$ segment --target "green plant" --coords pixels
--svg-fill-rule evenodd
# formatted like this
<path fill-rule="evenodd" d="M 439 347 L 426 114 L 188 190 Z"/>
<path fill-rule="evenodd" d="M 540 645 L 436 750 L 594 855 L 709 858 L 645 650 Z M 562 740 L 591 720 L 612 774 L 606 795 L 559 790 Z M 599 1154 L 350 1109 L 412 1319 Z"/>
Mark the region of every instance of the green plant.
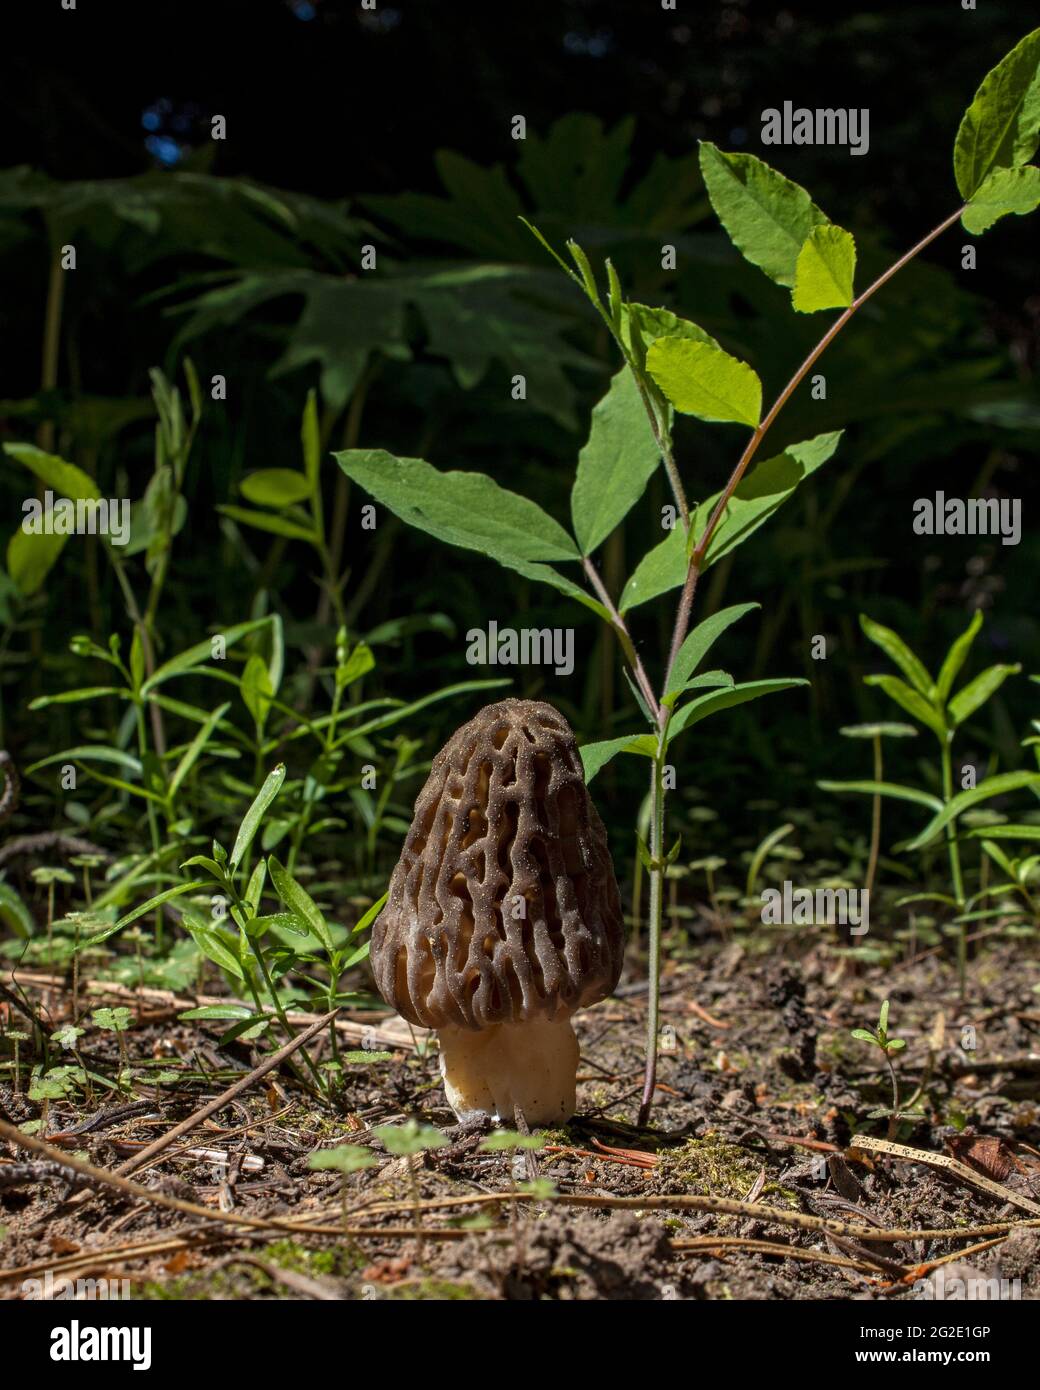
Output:
<path fill-rule="evenodd" d="M 889 1122 L 889 1138 L 893 1137 L 899 1120 L 905 1112 L 901 1109 L 898 1079 L 892 1060 L 893 1056 L 906 1047 L 905 1040 L 891 1037 L 888 1032 L 889 1004 L 887 998 L 881 1005 L 877 1025 L 872 1029 L 857 1028 L 851 1031 L 851 1037 L 877 1048 L 881 1053 L 889 1073 L 892 1090 L 892 1103 L 890 1108 L 883 1108 L 870 1112 L 870 1118 L 887 1118 Z"/>
<path fill-rule="evenodd" d="M 994 695 L 1009 676 L 1019 673 L 1020 665 L 995 664 L 954 692 L 953 688 L 984 620 L 978 609 L 966 629 L 951 646 L 935 679 L 897 633 L 860 614 L 862 632 L 888 656 L 906 678 L 887 674 L 867 675 L 864 682 L 879 689 L 934 735 L 939 745 L 939 795 L 916 787 L 882 781 L 878 775 L 871 781 L 837 782 L 822 779 L 818 784 L 823 790 L 867 794 L 876 799 L 886 796 L 924 806 L 934 814 L 926 827 L 904 847 L 912 851 L 927 848 L 943 835 L 946 843 L 953 894 L 926 892 L 900 898 L 901 905 L 924 899 L 937 899 L 956 909 L 958 927 L 958 971 L 962 999 L 966 989 L 967 934 L 969 899 L 965 887 L 958 834 L 959 817 L 987 800 L 1027 786 L 1040 785 L 1040 774 L 1017 772 L 992 775 L 955 793 L 952 749 L 956 731 Z"/>
<path fill-rule="evenodd" d="M 690 630 L 695 595 L 703 573 L 750 537 L 837 448 L 840 433 L 819 434 L 750 469 L 774 423 L 820 357 L 861 307 L 922 250 L 959 220 L 975 235 L 1007 213 L 1032 211 L 1040 202 L 1040 170 L 1029 164 L 1040 139 L 1032 98 L 1040 52 L 1040 29 L 1026 37 L 983 82 L 957 133 L 953 168 L 963 202 L 857 295 L 853 290 L 857 252 L 852 234 L 831 222 L 804 190 L 749 154 L 727 154 L 704 141 L 699 163 L 711 204 L 739 251 L 777 283 L 790 289 L 796 313 L 842 310 L 764 413 L 760 376 L 694 322 L 625 298 L 618 274 L 608 258 L 605 300 L 585 251 L 573 240 L 566 242 L 572 269 L 534 226 L 530 229 L 588 300 L 625 364 L 594 411 L 588 441 L 579 456 L 571 496 L 571 533 L 529 499 L 507 490 L 482 473 L 440 472 L 422 459 L 397 457 L 383 450 L 349 449 L 335 455 L 346 476 L 405 521 L 444 542 L 485 554 L 529 580 L 546 583 L 594 612 L 617 635 L 633 696 L 647 728 L 584 746 L 582 753 L 588 780 L 618 753 L 644 757 L 650 762 L 650 836 L 640 850 L 650 875 L 648 1050 L 639 1122 L 647 1120 L 656 1083 L 663 878 L 679 847 L 665 851 L 665 794 L 670 752 L 679 737 L 712 714 L 803 683 L 790 679 L 737 682 L 726 671 L 697 672 L 715 639 L 756 604 L 732 605 Z M 617 599 L 609 592 L 592 557 L 634 506 L 659 464 L 663 467 L 674 503 L 666 517 L 667 536 L 643 557 Z M 736 424 L 751 432 L 723 489 L 691 507 L 673 448 L 673 424 L 676 411 L 706 422 Z M 655 688 L 636 647 L 627 616 L 634 608 L 677 588 L 680 592 L 662 678 Z M 584 587 L 555 567 L 561 563 L 579 566 Z"/>
<path fill-rule="evenodd" d="M 351 1145 L 342 1145 L 330 1150 L 323 1150 L 310 1154 L 307 1167 L 315 1171 L 333 1170 L 339 1172 L 343 1179 L 341 1186 L 342 1218 L 344 1229 L 349 1225 L 349 1191 L 346 1181 L 347 1176 L 355 1172 L 378 1166 L 378 1161 L 371 1151 L 363 1147 Z"/>

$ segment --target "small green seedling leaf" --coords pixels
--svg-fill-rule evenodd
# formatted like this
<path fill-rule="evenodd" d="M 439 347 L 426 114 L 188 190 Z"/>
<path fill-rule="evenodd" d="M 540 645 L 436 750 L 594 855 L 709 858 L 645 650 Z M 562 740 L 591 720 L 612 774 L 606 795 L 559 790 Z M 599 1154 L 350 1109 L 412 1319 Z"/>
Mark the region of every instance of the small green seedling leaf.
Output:
<path fill-rule="evenodd" d="M 334 1170 L 346 1175 L 358 1171 L 378 1166 L 378 1159 L 368 1150 L 359 1146 L 343 1145 L 336 1148 L 314 1152 L 308 1157 L 308 1168 L 315 1171 Z"/>
<path fill-rule="evenodd" d="M 427 1125 L 421 1125 L 413 1119 L 409 1119 L 405 1124 L 397 1126 L 387 1125 L 375 1127 L 372 1131 L 383 1143 L 389 1153 L 400 1156 L 414 1155 L 429 1150 L 445 1147 L 448 1141 L 437 1129 Z"/>

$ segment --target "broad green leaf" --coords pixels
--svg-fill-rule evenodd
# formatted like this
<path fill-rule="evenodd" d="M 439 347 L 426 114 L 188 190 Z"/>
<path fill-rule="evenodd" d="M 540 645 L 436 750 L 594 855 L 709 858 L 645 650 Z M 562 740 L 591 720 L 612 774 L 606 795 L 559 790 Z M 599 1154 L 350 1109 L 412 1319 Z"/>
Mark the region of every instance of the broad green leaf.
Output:
<path fill-rule="evenodd" d="M 230 707 L 230 703 L 226 702 L 210 713 L 205 722 L 183 753 L 171 778 L 168 789 L 168 797 L 172 805 L 181 785 L 202 752 L 224 715 Z"/>
<path fill-rule="evenodd" d="M 874 795 L 886 796 L 923 805 L 934 811 L 940 810 L 944 804 L 941 798 L 916 788 L 893 783 L 864 780 L 841 782 L 820 780 L 815 784 L 822 790 L 841 793 L 846 792 Z"/>
<path fill-rule="evenodd" d="M 782 454 L 758 463 L 737 487 L 711 539 L 702 566 L 702 572 L 748 538 L 775 513 L 801 483 L 832 457 L 841 438 L 842 431 L 833 431 L 791 446 Z M 698 539 L 702 535 L 720 494 L 716 494 L 696 509 L 692 524 L 693 535 Z"/>
<path fill-rule="evenodd" d="M 382 450 L 347 450 L 334 455 L 344 473 L 376 499 L 409 524 L 448 543 L 477 551 L 508 566 L 516 562 L 578 560 L 581 555 L 574 541 L 559 524 L 534 503 L 503 488 L 483 473 L 441 472 L 422 460 L 396 457 Z"/>
<path fill-rule="evenodd" d="M 214 929 L 187 922 L 187 928 L 196 944 L 207 958 L 239 980 L 246 979 L 242 964 L 231 941 Z"/>
<path fill-rule="evenodd" d="M 672 717 L 668 729 L 669 744 L 680 733 L 719 711 L 731 708 L 767 695 L 809 684 L 805 679 L 788 678 L 757 681 L 740 684 L 704 695 L 679 708 Z"/>
<path fill-rule="evenodd" d="M 777 283 L 789 287 L 794 287 L 799 255 L 814 227 L 828 223 L 826 216 L 812 201 L 805 189 L 789 180 L 754 155 L 725 153 L 710 142 L 702 141 L 700 145 L 700 164 L 707 191 L 714 210 L 734 243 L 744 256 Z"/>
<path fill-rule="evenodd" d="M 952 723 L 956 728 L 967 719 L 996 692 L 1008 677 L 1021 671 L 1021 664 L 997 664 L 983 671 L 964 687 L 949 701 L 948 712 Z"/>
<path fill-rule="evenodd" d="M 878 687 L 908 713 L 935 733 L 938 738 L 945 741 L 948 733 L 942 713 L 926 698 L 898 677 L 890 675 L 870 675 L 864 678 L 864 683 Z"/>
<path fill-rule="evenodd" d="M 657 740 L 652 734 L 622 736 L 618 738 L 585 744 L 579 751 L 582 759 L 586 783 L 590 782 L 604 766 L 618 754 L 623 752 L 637 754 L 653 758 L 657 749 Z"/>
<path fill-rule="evenodd" d="M 961 219 L 966 230 L 973 234 L 981 234 L 1003 216 L 1011 214 L 1025 215 L 1035 210 L 1040 204 L 1040 168 L 1030 165 L 1007 169 L 998 169 L 989 174 L 970 201 Z"/>
<path fill-rule="evenodd" d="M 792 297 L 793 308 L 800 312 L 809 313 L 824 309 L 850 306 L 854 297 L 853 287 L 856 259 L 855 241 L 850 233 L 832 224 L 821 224 L 813 229 L 802 248 L 797 259 Z"/>
<path fill-rule="evenodd" d="M 732 356 L 716 345 L 686 338 L 673 337 L 655 340 L 647 352 L 646 364 L 647 370 L 669 402 L 679 411 L 710 422 L 738 422 L 756 428 L 760 421 L 762 392 L 761 380 L 749 365 Z"/>
<path fill-rule="evenodd" d="M 302 540 L 313 544 L 318 539 L 312 527 L 276 514 L 255 511 L 232 505 L 220 505 L 216 508 L 220 513 L 241 524 L 290 539 Z"/>
<path fill-rule="evenodd" d="M 675 696 L 686 686 L 689 679 L 719 636 L 730 626 L 751 611 L 760 607 L 760 604 L 752 602 L 728 607 L 710 616 L 695 627 L 686 637 L 678 653 L 670 674 L 668 696 Z"/>
<path fill-rule="evenodd" d="M 705 689 L 735 686 L 735 680 L 731 674 L 720 669 L 716 669 L 696 675 L 687 681 L 680 691 L 669 694 L 664 702 L 671 708 L 679 694 L 696 689 Z"/>
<path fill-rule="evenodd" d="M 932 697 L 933 681 L 925 667 L 902 639 L 892 630 L 872 620 L 864 614 L 860 614 L 859 619 L 862 631 L 873 643 L 881 648 L 889 658 L 903 673 L 914 688 L 929 701 Z"/>
<path fill-rule="evenodd" d="M 962 792 L 950 799 L 915 839 L 907 844 L 906 849 L 913 850 L 923 848 L 937 837 L 942 830 L 964 812 L 979 803 L 1026 787 L 1040 785 L 1040 773 L 1015 772 L 997 775 L 986 779 L 975 787 Z M 996 827 L 985 827 L 990 836 Z"/>
<path fill-rule="evenodd" d="M 218 1021 L 254 1019 L 261 1017 L 244 1005 L 211 1005 L 188 1010 L 177 1015 L 178 1019 L 182 1021 Z"/>
<path fill-rule="evenodd" d="M 305 922 L 309 929 L 328 952 L 335 951 L 335 945 L 325 918 L 315 902 L 298 882 L 272 854 L 267 860 L 272 881 L 279 897 L 286 907 Z"/>
<path fill-rule="evenodd" d="M 688 568 L 686 536 L 682 526 L 677 522 L 661 541 L 645 554 L 624 587 L 618 607 L 622 613 L 684 583 Z"/>
<path fill-rule="evenodd" d="M 643 493 L 647 481 L 657 467 L 660 456 L 635 379 L 626 365 L 615 375 L 606 394 L 593 410 L 588 441 L 580 453 L 571 498 L 571 509 L 575 536 L 584 555 L 590 555 L 616 527 Z"/>
<path fill-rule="evenodd" d="M 935 684 L 936 694 L 943 705 L 947 702 L 954 682 L 962 667 L 983 621 L 982 609 L 976 609 L 965 631 L 952 644 L 944 661 Z"/>
<path fill-rule="evenodd" d="M 242 820 L 230 858 L 230 866 L 233 871 L 240 865 L 258 829 L 264 815 L 280 791 L 286 777 L 286 765 L 280 762 L 268 775 L 263 785 Z"/>
<path fill-rule="evenodd" d="M 566 596 L 581 604 L 610 625 L 611 619 L 608 609 L 581 587 L 552 567 L 543 563 L 528 562 L 514 559 L 506 562 L 507 567 L 533 581 L 547 584 Z"/>
<path fill-rule="evenodd" d="M 645 364 L 646 352 L 653 342 L 661 338 L 677 337 L 717 346 L 716 340 L 694 322 L 680 317 L 670 310 L 662 307 L 652 307 L 636 302 L 628 302 L 624 307 L 622 323 L 622 336 L 637 364 L 641 367 Z"/>
<path fill-rule="evenodd" d="M 58 496 L 75 500 L 98 499 L 100 495 L 97 485 L 92 477 L 75 465 L 69 463 L 57 456 L 47 453 L 32 445 L 21 443 L 9 443 L 4 445 L 4 452 L 10 457 L 21 463 Z"/>
<path fill-rule="evenodd" d="M 375 658 L 367 642 L 359 641 L 350 652 L 344 665 L 337 669 L 336 676 L 337 685 L 344 688 L 353 684 L 374 668 L 376 663 Z"/>
<path fill-rule="evenodd" d="M 60 555 L 69 537 L 64 535 L 25 532 L 19 525 L 9 539 L 6 556 L 7 572 L 22 594 L 28 597 L 38 592 Z"/>
<path fill-rule="evenodd" d="M 759 463 L 739 484 L 713 535 L 702 565 L 702 572 L 754 533 L 787 499 L 802 481 L 813 473 L 834 454 L 842 433 L 838 431 L 820 435 L 788 448 L 784 453 Z M 662 541 L 645 555 L 624 587 L 619 607 L 622 613 L 671 589 L 682 585 L 686 577 L 688 562 L 686 537 L 681 527 L 676 525 Z M 702 535 L 721 493 L 716 493 L 698 506 L 691 521 L 691 532 L 695 538 Z"/>
<path fill-rule="evenodd" d="M 286 468 L 271 468 L 257 471 L 244 478 L 240 485 L 240 493 L 252 504 L 274 508 L 298 503 L 310 497 L 313 492 L 312 482 L 305 474 Z"/>
<path fill-rule="evenodd" d="M 1023 166 L 1034 156 L 1040 136 L 1040 28 L 1025 36 L 984 78 L 962 120 L 954 144 L 954 171 L 959 191 L 966 200 L 972 198 L 993 169 Z"/>

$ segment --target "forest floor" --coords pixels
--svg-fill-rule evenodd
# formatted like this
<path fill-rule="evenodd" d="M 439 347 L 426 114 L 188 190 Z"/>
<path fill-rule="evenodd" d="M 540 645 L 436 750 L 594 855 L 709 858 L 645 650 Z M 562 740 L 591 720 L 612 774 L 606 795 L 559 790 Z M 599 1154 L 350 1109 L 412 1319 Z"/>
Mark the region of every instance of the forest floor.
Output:
<path fill-rule="evenodd" d="M 883 967 L 852 963 L 820 945 L 800 954 L 745 939 L 702 949 L 666 971 L 662 1004 L 664 1042 L 650 1127 L 636 1129 L 647 993 L 636 977 L 575 1021 L 582 1047 L 578 1117 L 534 1155 L 483 1151 L 486 1129 L 460 1127 L 445 1103 L 432 1050 L 420 1056 L 399 1021 L 371 1014 L 341 1015 L 344 1047 L 357 1047 L 363 1031 L 391 1053 L 387 1060 L 346 1067 L 338 1114 L 315 1101 L 284 1066 L 259 1078 L 128 1177 L 144 1191 L 112 1186 L 111 1174 L 262 1062 L 247 1042 L 217 1045 L 227 1024 L 177 1020 L 193 999 L 84 983 L 88 1005 L 130 1004 L 135 1021 L 124 1037 L 136 1077 L 131 1094 L 95 1089 L 92 1104 L 52 1099 L 44 1127 L 39 1106 L 0 1080 L 0 1117 L 99 1171 L 81 1175 L 0 1139 L 0 1298 L 24 1298 L 50 1270 L 52 1278 L 129 1280 L 130 1297 L 180 1299 L 913 1299 L 949 1279 L 1008 1279 L 1005 1296 L 1040 1299 L 1040 968 L 1015 942 L 991 946 L 969 965 L 967 1005 L 959 1003 L 955 970 L 935 953 Z M 411 1158 L 388 1155 L 372 1129 L 411 1117 L 438 1128 L 447 1144 Z M 894 1060 L 905 1118 L 870 1115 L 892 1105 L 891 1079 L 880 1051 L 849 1034 L 874 1025 L 883 999 L 890 999 L 889 1035 L 907 1041 Z M 17 982 L 50 1031 L 70 1019 L 68 984 L 19 970 Z M 370 1148 L 379 1165 L 347 1175 L 308 1168 L 312 1152 L 345 1143 Z M 110 1078 L 121 1069 L 114 1034 L 91 1032 L 87 1068 Z M 850 1144 L 857 1133 L 924 1152 L 906 1157 Z M 704 1197 L 742 1204 L 729 1211 L 703 1209 L 687 1199 Z M 928 1228 L 957 1234 L 916 1237 Z"/>

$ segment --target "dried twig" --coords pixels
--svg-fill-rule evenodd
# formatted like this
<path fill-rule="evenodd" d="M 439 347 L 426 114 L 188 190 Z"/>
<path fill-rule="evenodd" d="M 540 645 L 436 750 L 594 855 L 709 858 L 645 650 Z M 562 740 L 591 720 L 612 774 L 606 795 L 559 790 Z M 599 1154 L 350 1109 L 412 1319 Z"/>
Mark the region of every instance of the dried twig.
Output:
<path fill-rule="evenodd" d="M 945 1170 L 964 1181 L 1030 1213 L 1040 1216 L 1040 1204 L 1015 1192 L 1011 1189 L 984 1176 L 960 1161 L 947 1155 L 917 1149 L 865 1135 L 854 1135 L 849 1148 L 870 1152 L 879 1152 L 896 1158 Z"/>

